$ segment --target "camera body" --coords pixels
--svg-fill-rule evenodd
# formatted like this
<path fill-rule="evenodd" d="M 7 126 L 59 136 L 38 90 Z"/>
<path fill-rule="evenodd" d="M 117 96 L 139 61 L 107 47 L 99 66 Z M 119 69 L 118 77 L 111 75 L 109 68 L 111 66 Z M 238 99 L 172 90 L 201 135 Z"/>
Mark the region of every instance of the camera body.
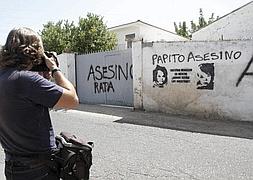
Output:
<path fill-rule="evenodd" d="M 50 71 L 45 62 L 45 58 L 43 57 L 44 58 L 37 60 L 41 63 L 39 63 L 35 65 L 33 65 L 32 69 L 30 71 L 42 72 L 45 71 Z M 57 66 L 59 66 L 58 59 L 57 61 L 56 53 L 47 51 L 45 51 L 45 55 L 49 58 L 53 57 L 55 61 Z"/>

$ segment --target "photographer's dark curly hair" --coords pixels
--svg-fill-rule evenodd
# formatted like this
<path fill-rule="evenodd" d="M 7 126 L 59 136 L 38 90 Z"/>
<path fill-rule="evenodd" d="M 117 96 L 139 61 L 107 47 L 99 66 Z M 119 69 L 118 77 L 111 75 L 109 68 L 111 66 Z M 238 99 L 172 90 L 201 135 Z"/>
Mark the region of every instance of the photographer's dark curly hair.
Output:
<path fill-rule="evenodd" d="M 26 69 L 32 65 L 33 64 L 37 64 L 39 60 L 40 61 L 43 56 L 44 51 L 41 38 L 40 37 L 37 33 L 32 30 L 28 28 L 17 28 L 19 29 L 15 29 L 11 30 L 7 38 L 6 43 L 2 48 L 0 55 L 0 68 L 9 67 L 16 67 L 21 70 Z"/>

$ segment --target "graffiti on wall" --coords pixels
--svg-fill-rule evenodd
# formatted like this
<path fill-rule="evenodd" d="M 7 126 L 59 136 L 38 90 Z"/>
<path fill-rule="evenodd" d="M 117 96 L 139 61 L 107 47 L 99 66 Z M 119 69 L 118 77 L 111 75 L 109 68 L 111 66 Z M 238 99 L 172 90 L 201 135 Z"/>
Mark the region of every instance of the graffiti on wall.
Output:
<path fill-rule="evenodd" d="M 89 72 L 87 77 L 87 81 L 93 80 L 94 82 L 94 92 L 95 94 L 98 93 L 115 92 L 115 89 L 112 81 L 110 80 L 116 80 L 120 81 L 124 80 L 133 79 L 132 70 L 132 64 L 127 63 L 123 65 L 111 64 L 113 65 L 103 66 L 95 65 L 97 66 L 90 65 Z"/>
<path fill-rule="evenodd" d="M 192 83 L 191 77 L 188 73 L 195 73 L 197 79 L 196 88 L 199 89 L 214 90 L 214 75 L 215 77 L 214 68 L 214 62 L 219 61 L 231 61 L 236 60 L 240 58 L 242 54 L 242 52 L 238 50 L 226 50 L 228 51 L 209 52 L 201 54 L 190 52 L 186 54 L 178 53 L 162 53 L 160 54 L 156 53 L 151 56 L 152 64 L 160 67 L 164 66 L 169 63 L 189 63 L 193 62 L 200 63 L 196 68 L 196 72 L 193 71 L 193 69 L 187 68 L 178 69 L 178 68 L 171 69 L 167 69 L 164 67 L 169 73 L 167 76 L 171 79 L 170 84 L 181 83 Z M 239 78 L 236 84 L 237 87 L 245 75 L 253 75 L 253 72 L 248 72 L 248 70 L 253 61 L 253 56 Z M 156 77 L 154 73 L 157 70 L 153 70 L 153 77 L 154 87 L 164 87 L 165 83 L 160 85 L 158 81 L 156 81 Z"/>
<path fill-rule="evenodd" d="M 205 53 L 201 55 L 190 52 L 186 55 L 181 54 L 177 53 L 171 54 L 153 54 L 151 60 L 152 58 L 152 64 L 156 66 L 153 72 L 153 83 L 154 81 L 153 87 L 157 87 L 162 88 L 168 85 L 169 80 L 171 84 L 182 83 L 189 83 L 196 82 L 196 89 L 205 90 L 214 90 L 214 79 L 215 75 L 214 70 L 214 63 L 209 61 L 220 60 L 236 60 L 241 57 L 241 51 L 221 51 L 219 52 Z M 176 68 L 166 69 L 165 64 L 168 63 L 174 63 L 191 62 L 193 61 L 202 61 L 203 63 L 198 64 L 195 69 L 189 68 Z M 196 79 L 192 80 L 192 74 L 195 74 Z M 197 83 L 196 81 L 197 78 Z"/>
<path fill-rule="evenodd" d="M 238 86 L 246 74 L 247 75 L 253 75 L 253 72 L 248 72 L 249 69 L 253 61 L 253 55 L 245 68 L 243 72 L 240 76 L 236 84 L 236 87 L 238 87 Z"/>
<path fill-rule="evenodd" d="M 200 71 L 198 72 L 197 73 L 197 80 L 198 78 L 197 85 L 197 89 L 207 89 L 212 90 L 214 86 L 214 63 L 202 63 L 204 64 L 199 64 L 198 66 Z"/>
<path fill-rule="evenodd" d="M 182 69 L 170 69 L 170 72 L 172 72 L 172 76 L 171 83 L 190 83 L 190 77 L 188 73 L 192 71 L 192 69 L 189 69 L 186 68 Z"/>
<path fill-rule="evenodd" d="M 176 63 L 183 63 L 188 62 L 186 63 L 193 62 L 206 61 L 229 60 L 236 60 L 240 58 L 242 53 L 241 51 L 221 51 L 219 52 L 210 52 L 202 54 L 194 54 L 193 52 L 189 52 L 187 55 L 178 53 L 170 54 L 153 54 L 152 57 L 152 63 L 153 65 L 157 64 Z"/>
<path fill-rule="evenodd" d="M 153 80 L 154 84 L 153 87 L 157 87 L 156 86 L 160 88 L 163 88 L 165 84 L 166 86 L 168 82 L 168 73 L 166 68 L 161 66 L 157 65 L 155 69 L 153 71 Z"/>
<path fill-rule="evenodd" d="M 214 75 L 215 77 L 214 68 L 214 63 L 201 63 L 203 64 L 199 64 L 197 69 L 196 76 L 198 80 L 197 81 L 197 89 L 204 89 L 213 90 L 214 88 Z M 171 78 L 171 83 L 191 83 L 191 79 L 188 73 L 193 71 L 192 70 L 192 69 L 183 68 L 183 69 L 174 68 L 169 70 Z M 167 84 L 169 75 L 166 68 L 161 66 L 157 65 L 155 70 L 153 72 L 153 82 L 155 82 L 154 86 L 153 87 L 157 86 L 162 88 L 163 86 Z M 161 55 L 154 54 L 152 57 L 152 61 L 153 65 L 156 64 L 163 64 L 169 62 L 183 62 L 184 59 L 185 61 L 185 56 L 178 54 L 169 55 L 165 54 Z M 253 62 L 253 55 L 250 60 L 247 64 L 243 71 L 240 75 L 236 83 L 237 88 L 245 76 L 253 76 L 253 72 L 250 72 L 249 69 Z M 224 59 L 227 60 L 233 58 L 233 59 L 237 59 L 243 54 L 239 51 L 232 52 L 225 51 L 224 53 L 220 52 L 220 59 Z M 212 57 L 216 57 L 217 53 L 215 55 L 212 53 L 207 53 L 201 56 L 197 55 L 193 56 L 192 52 L 190 52 L 188 56 L 188 58 L 187 62 L 189 62 L 189 57 L 195 57 L 195 61 L 197 56 L 198 57 L 202 57 L 201 60 L 214 60 Z M 163 75 L 166 79 L 166 83 L 161 81 L 157 80 L 157 73 L 158 69 L 163 69 L 160 73 L 164 72 Z M 206 54 L 210 54 L 212 58 L 211 59 L 206 59 L 207 55 Z M 173 61 L 171 59 L 172 57 Z"/>
<path fill-rule="evenodd" d="M 169 70 L 170 74 L 166 73 L 169 71 L 166 68 L 158 65 L 156 67 L 153 71 L 153 80 L 154 84 L 153 87 L 157 87 L 162 88 L 166 85 L 168 84 L 168 76 L 171 77 L 171 84 L 180 83 L 191 83 L 192 79 L 191 81 L 192 76 L 189 74 L 193 72 L 195 73 L 197 78 L 196 89 L 202 89 L 213 90 L 214 86 L 214 63 L 202 63 L 197 66 L 197 71 L 193 71 L 193 69 L 188 68 L 176 69 L 178 68 L 171 69 Z"/>

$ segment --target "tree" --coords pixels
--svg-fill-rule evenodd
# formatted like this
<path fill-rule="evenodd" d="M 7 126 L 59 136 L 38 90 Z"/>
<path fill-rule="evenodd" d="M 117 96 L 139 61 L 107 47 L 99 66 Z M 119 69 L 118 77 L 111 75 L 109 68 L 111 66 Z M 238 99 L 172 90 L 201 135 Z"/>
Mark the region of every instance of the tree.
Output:
<path fill-rule="evenodd" d="M 174 24 L 175 30 L 177 34 L 184 37 L 188 37 L 189 36 L 188 32 L 187 28 L 188 29 L 186 25 L 186 23 L 184 20 L 181 26 L 181 22 L 180 22 L 178 27 L 177 25 L 174 21 Z"/>
<path fill-rule="evenodd" d="M 212 13 L 211 17 L 206 21 L 203 14 L 202 8 L 200 8 L 199 15 L 198 23 L 197 24 L 193 21 L 194 20 L 190 21 L 190 29 L 188 29 L 188 28 L 185 21 L 184 20 L 181 27 L 181 22 L 179 22 L 179 26 L 174 22 L 175 31 L 177 34 L 187 38 L 191 38 L 191 34 L 195 32 L 213 22 L 216 20 L 220 19 L 219 18 L 218 15 L 216 19 L 214 17 L 214 13 Z"/>
<path fill-rule="evenodd" d="M 200 8 L 199 14 L 200 13 L 199 21 L 199 25 L 197 26 L 199 30 L 200 29 L 204 27 L 207 26 L 207 23 L 204 17 L 202 9 Z"/>
<path fill-rule="evenodd" d="M 54 24 L 53 22 L 49 22 L 45 25 L 44 26 L 43 24 L 44 28 L 41 33 L 42 39 L 43 39 L 44 47 L 47 50 L 54 51 L 60 54 L 60 53 L 65 52 L 71 52 L 73 48 L 72 45 L 75 29 L 74 24 L 73 22 L 69 23 L 70 22 L 61 20 Z"/>
<path fill-rule="evenodd" d="M 88 13 L 87 18 L 81 18 L 80 17 L 78 26 L 76 29 L 76 35 L 74 38 L 74 51 L 86 53 L 86 52 L 103 51 L 112 50 L 116 45 L 116 35 L 113 33 L 108 31 L 106 26 L 103 22 L 103 18 L 99 16 L 94 14 Z"/>
<path fill-rule="evenodd" d="M 63 52 L 72 52 L 85 53 L 97 51 L 101 51 L 112 50 L 116 45 L 116 36 L 113 32 L 108 31 L 106 26 L 103 22 L 103 17 L 94 14 L 88 13 L 86 18 L 79 18 L 78 26 L 75 26 L 73 20 L 70 24 L 67 20 L 63 20 L 56 22 L 58 23 L 49 22 L 45 25 L 41 33 L 45 49 L 48 50 L 57 52 L 59 54 Z"/>

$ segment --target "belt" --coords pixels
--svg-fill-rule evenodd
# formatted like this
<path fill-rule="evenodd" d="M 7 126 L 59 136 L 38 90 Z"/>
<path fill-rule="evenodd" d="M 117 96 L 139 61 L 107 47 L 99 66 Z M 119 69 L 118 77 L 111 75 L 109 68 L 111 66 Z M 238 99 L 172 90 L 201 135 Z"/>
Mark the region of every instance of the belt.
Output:
<path fill-rule="evenodd" d="M 32 168 L 40 167 L 43 165 L 47 165 L 45 166 L 50 167 L 50 169 L 58 173 L 59 173 L 59 164 L 55 161 L 54 156 L 59 151 L 55 150 L 54 151 L 46 153 L 40 154 L 16 154 L 10 153 L 5 151 L 5 161 L 6 165 L 11 167 L 16 166 L 21 167 L 19 166 L 24 166 Z"/>
<path fill-rule="evenodd" d="M 5 159 L 6 161 L 11 160 L 29 159 L 47 160 L 49 160 L 51 157 L 53 153 L 53 152 L 48 153 L 32 154 L 20 154 L 12 153 L 5 151 Z"/>

